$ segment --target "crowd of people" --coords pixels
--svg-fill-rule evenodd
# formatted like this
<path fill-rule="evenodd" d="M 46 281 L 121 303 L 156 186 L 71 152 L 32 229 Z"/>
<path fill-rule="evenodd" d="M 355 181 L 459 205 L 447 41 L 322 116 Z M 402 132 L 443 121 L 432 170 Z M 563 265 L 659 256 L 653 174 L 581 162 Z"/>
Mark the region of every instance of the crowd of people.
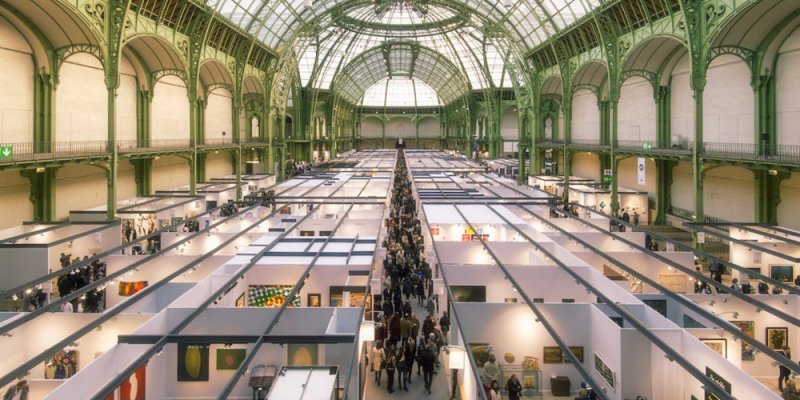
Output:
<path fill-rule="evenodd" d="M 380 306 L 376 312 L 379 322 L 376 326 L 376 342 L 371 354 L 371 369 L 376 383 L 380 385 L 384 370 L 387 377 L 387 391 L 392 394 L 395 390 L 395 377 L 397 381 L 397 390 L 407 391 L 412 379 L 415 363 L 418 377 L 422 375 L 426 391 L 431 394 L 433 378 L 439 365 L 437 360 L 442 347 L 446 344 L 450 323 L 446 310 L 437 320 L 437 308 L 433 290 L 433 269 L 424 256 L 424 243 L 417 208 L 402 151 L 399 150 L 389 216 L 386 221 L 387 235 L 382 244 L 386 251 L 386 257 L 383 261 L 383 287 Z M 424 308 L 427 314 L 421 322 L 412 308 L 412 300 Z"/>
<path fill-rule="evenodd" d="M 286 171 L 288 176 L 290 177 L 302 174 L 311 171 L 312 166 L 309 162 L 305 161 L 300 161 L 294 162 L 296 161 L 288 160 L 287 163 L 287 167 Z"/>
<path fill-rule="evenodd" d="M 106 276 L 106 264 L 98 259 L 88 265 L 71 270 L 70 272 L 59 277 L 56 284 L 59 296 L 63 298 L 77 290 L 79 290 Z M 61 310 L 68 313 L 77 312 L 100 313 L 104 307 L 105 301 L 105 292 L 95 288 L 86 293 L 86 295 L 72 300 L 63 304 Z M 61 253 L 60 258 L 61 268 L 67 268 L 75 264 L 88 260 L 90 256 L 84 256 L 83 260 L 79 258 L 72 259 L 70 254 Z M 38 304 L 35 308 L 43 306 L 45 304 Z"/>

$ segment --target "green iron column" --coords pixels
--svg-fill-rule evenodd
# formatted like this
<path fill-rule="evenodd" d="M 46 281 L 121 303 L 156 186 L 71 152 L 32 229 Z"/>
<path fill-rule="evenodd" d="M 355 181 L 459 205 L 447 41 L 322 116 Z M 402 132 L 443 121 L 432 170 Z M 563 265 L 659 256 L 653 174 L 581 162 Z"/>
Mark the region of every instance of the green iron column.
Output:
<path fill-rule="evenodd" d="M 618 181 L 618 169 L 619 161 L 616 154 L 616 147 L 618 135 L 618 116 L 619 96 L 617 91 L 614 97 L 610 98 L 610 139 L 609 143 L 610 149 L 610 156 L 609 158 L 611 170 L 611 211 L 612 215 L 617 215 L 619 208 Z"/>
<path fill-rule="evenodd" d="M 231 153 L 231 156 L 234 161 L 234 171 L 236 187 L 236 200 L 241 200 L 243 195 L 241 188 L 241 151 L 242 145 L 240 116 L 241 108 L 240 95 L 235 92 L 232 104 L 232 139 L 236 147 Z"/>
<path fill-rule="evenodd" d="M 529 176 L 536 176 L 541 170 L 542 157 L 537 144 L 540 134 L 540 126 L 539 115 L 534 105 L 528 112 L 529 116 L 530 142 L 530 161 Z"/>
<path fill-rule="evenodd" d="M 567 149 L 567 145 L 571 142 L 572 128 L 572 109 L 571 98 L 569 99 L 564 99 L 563 102 L 562 107 L 564 118 L 563 147 L 562 148 L 564 157 L 564 189 L 562 195 L 563 201 L 569 201 L 570 179 L 572 167 L 572 154 Z"/>
<path fill-rule="evenodd" d="M 58 168 L 46 168 L 43 172 L 38 173 L 34 170 L 24 170 L 20 172 L 22 176 L 28 178 L 31 184 L 31 189 L 29 199 L 33 205 L 33 221 L 38 222 L 47 222 L 55 220 L 56 212 L 55 199 L 56 201 L 56 177 Z"/>
<path fill-rule="evenodd" d="M 196 182 L 198 183 L 205 182 L 207 173 L 206 167 L 207 165 L 207 159 L 208 153 L 202 153 L 198 152 L 195 156 L 196 161 L 195 162 L 196 172 L 195 170 Z"/>
<path fill-rule="evenodd" d="M 137 147 L 142 148 L 149 147 L 151 142 L 152 110 L 152 102 L 153 98 L 151 90 L 143 89 L 145 90 L 137 90 Z"/>
<path fill-rule="evenodd" d="M 658 225 L 665 225 L 667 221 L 666 217 L 668 212 L 671 208 L 671 189 L 673 181 L 673 170 L 677 163 L 671 160 L 655 159 L 656 169 L 656 214 L 653 222 Z"/>
<path fill-rule="evenodd" d="M 33 132 L 34 152 L 50 152 L 50 147 L 53 140 L 53 135 L 55 124 L 54 119 L 56 79 L 54 75 L 43 73 L 37 73 L 34 79 L 34 118 L 33 122 L 34 128 Z"/>
<path fill-rule="evenodd" d="M 152 169 L 153 159 L 148 158 L 146 159 L 135 159 L 130 161 L 134 167 L 134 174 L 136 186 L 136 192 L 137 196 L 147 196 L 152 194 Z"/>
<path fill-rule="evenodd" d="M 790 174 L 787 172 L 771 170 L 753 170 L 756 188 L 755 194 L 756 222 L 774 225 L 778 225 L 778 207 L 781 201 L 780 192 L 780 188 L 782 181 L 789 178 Z"/>
<path fill-rule="evenodd" d="M 610 136 L 609 132 L 610 122 L 610 108 L 608 100 L 602 100 L 598 103 L 600 114 L 600 139 L 599 144 L 603 146 L 610 146 Z M 599 175 L 601 178 L 601 182 L 605 188 L 607 184 L 605 176 L 605 170 L 610 168 L 610 163 L 609 159 L 610 155 L 602 151 L 598 152 L 599 164 Z"/>

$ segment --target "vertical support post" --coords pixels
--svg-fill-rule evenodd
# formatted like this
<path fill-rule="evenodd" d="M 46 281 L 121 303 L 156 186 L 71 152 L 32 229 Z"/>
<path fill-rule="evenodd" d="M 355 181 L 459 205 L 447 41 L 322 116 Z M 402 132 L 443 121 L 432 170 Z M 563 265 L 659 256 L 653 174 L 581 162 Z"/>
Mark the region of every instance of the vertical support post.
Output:
<path fill-rule="evenodd" d="M 54 127 L 55 93 L 56 82 L 57 78 L 53 75 L 44 73 L 40 73 L 35 75 L 34 84 L 34 134 L 33 138 L 34 146 L 33 151 L 37 153 L 42 152 L 49 152 L 53 138 Z"/>
<path fill-rule="evenodd" d="M 149 158 L 145 159 L 141 159 L 131 160 L 134 167 L 134 171 L 136 186 L 136 192 L 137 196 L 147 196 L 152 194 L 152 166 L 153 160 Z"/>
<path fill-rule="evenodd" d="M 673 180 L 673 170 L 676 164 L 674 161 L 656 159 L 655 164 L 656 162 L 656 213 L 654 223 L 658 225 L 665 225 L 667 222 L 666 216 L 671 207 L 671 188 Z"/>
<path fill-rule="evenodd" d="M 114 221 L 116 217 L 116 185 L 118 174 L 118 164 L 119 160 L 118 147 L 116 141 L 116 99 L 118 83 L 118 79 L 111 79 L 107 77 L 106 81 L 108 88 L 108 151 L 110 154 L 110 160 L 107 169 L 107 210 L 106 217 L 107 221 Z"/>
<path fill-rule="evenodd" d="M 57 168 L 46 168 L 42 173 L 38 173 L 33 170 L 25 170 L 21 171 L 21 175 L 29 179 L 31 184 L 31 190 L 29 199 L 33 205 L 33 221 L 38 222 L 47 222 L 55 220 L 56 210 L 55 204 L 56 196 L 56 182 Z"/>
<path fill-rule="evenodd" d="M 611 135 L 609 144 L 610 146 L 610 160 L 612 172 L 611 179 L 611 209 L 612 215 L 617 215 L 619 208 L 618 179 L 618 169 L 619 161 L 616 155 L 616 147 L 618 135 L 618 107 L 619 101 L 618 97 L 610 99 L 610 131 Z"/>

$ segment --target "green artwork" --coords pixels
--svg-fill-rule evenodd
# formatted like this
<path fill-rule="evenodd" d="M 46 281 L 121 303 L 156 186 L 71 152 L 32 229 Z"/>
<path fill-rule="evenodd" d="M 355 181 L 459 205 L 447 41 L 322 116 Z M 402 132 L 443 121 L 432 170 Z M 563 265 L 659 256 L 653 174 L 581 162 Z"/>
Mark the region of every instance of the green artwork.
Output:
<path fill-rule="evenodd" d="M 216 370 L 237 370 L 244 360 L 246 356 L 246 349 L 217 349 L 216 354 Z"/>

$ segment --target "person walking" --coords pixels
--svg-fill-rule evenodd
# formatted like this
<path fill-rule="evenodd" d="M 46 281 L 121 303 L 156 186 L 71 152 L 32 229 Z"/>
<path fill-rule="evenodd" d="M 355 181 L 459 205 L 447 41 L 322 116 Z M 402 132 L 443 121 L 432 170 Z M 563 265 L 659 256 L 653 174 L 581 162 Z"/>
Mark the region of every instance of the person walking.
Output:
<path fill-rule="evenodd" d="M 446 345 L 449 343 L 448 336 L 450 324 L 449 314 L 446 309 L 439 321 L 439 323 L 443 340 L 443 344 Z"/>
<path fill-rule="evenodd" d="M 398 375 L 398 390 L 408 391 L 408 387 L 406 379 L 405 379 L 407 371 L 408 366 L 405 357 L 405 347 L 400 347 L 397 352 L 396 362 L 396 366 Z"/>
<path fill-rule="evenodd" d="M 20 380 L 17 384 L 10 387 L 4 395 L 3 400 L 28 400 L 29 388 L 25 380 Z"/>
<path fill-rule="evenodd" d="M 497 380 L 493 380 L 490 385 L 489 398 L 489 400 L 501 400 L 500 391 Z"/>
<path fill-rule="evenodd" d="M 383 341 L 376 341 L 375 346 L 372 351 L 372 370 L 374 373 L 375 381 L 379 386 L 380 383 L 382 372 L 385 366 L 385 353 L 382 345 Z"/>
<path fill-rule="evenodd" d="M 411 383 L 411 376 L 412 374 L 414 361 L 416 360 L 417 354 L 417 350 L 416 343 L 414 337 L 410 337 L 405 347 L 405 358 L 407 366 L 405 370 L 406 374 L 405 380 L 409 383 Z"/>
<path fill-rule="evenodd" d="M 431 388 L 433 377 L 434 372 L 435 356 L 429 345 L 425 345 L 422 350 L 422 352 L 420 355 L 420 363 L 422 367 L 423 371 L 423 376 L 425 384 L 425 388 L 431 395 Z"/>
<path fill-rule="evenodd" d="M 520 400 L 522 392 L 522 386 L 515 374 L 512 374 L 507 383 L 506 387 L 508 391 L 508 396 L 509 400 Z"/>
<path fill-rule="evenodd" d="M 396 358 L 393 350 L 389 349 L 386 363 L 387 381 L 387 389 L 389 393 L 394 393 L 394 380 L 397 363 Z"/>

